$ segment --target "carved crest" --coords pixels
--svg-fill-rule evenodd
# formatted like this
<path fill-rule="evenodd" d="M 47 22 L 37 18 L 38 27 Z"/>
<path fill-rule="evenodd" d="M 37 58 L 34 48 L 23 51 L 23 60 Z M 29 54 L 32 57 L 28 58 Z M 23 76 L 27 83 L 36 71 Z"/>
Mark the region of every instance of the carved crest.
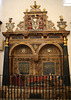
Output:
<path fill-rule="evenodd" d="M 51 30 L 49 31 L 55 30 L 56 30 L 56 29 L 53 22 L 52 21 L 47 19 L 49 17 L 45 14 L 47 14 L 47 12 L 45 8 L 44 8 L 42 12 L 39 8 L 40 8 L 40 5 L 38 5 L 37 6 L 36 1 L 34 1 L 34 5 L 29 6 L 32 8 L 29 12 L 27 8 L 25 13 L 24 11 L 25 16 L 24 17 L 24 21 L 19 21 L 21 22 L 17 25 L 19 29 L 18 31 L 25 31 L 23 30 L 30 31 L 42 31 L 40 30 L 45 31 L 43 30 L 48 31 Z M 34 14 L 34 12 L 35 12 L 35 13 Z"/>
<path fill-rule="evenodd" d="M 9 18 L 9 23 L 6 23 L 7 32 L 12 32 L 14 27 L 15 27 L 14 24 L 16 23 L 12 23 L 12 18 Z"/>
<path fill-rule="evenodd" d="M 59 24 L 57 25 L 59 28 L 59 30 L 65 30 L 65 28 L 67 25 L 66 26 L 66 21 L 63 21 L 63 16 L 58 16 L 60 17 L 60 21 L 56 22 Z"/>

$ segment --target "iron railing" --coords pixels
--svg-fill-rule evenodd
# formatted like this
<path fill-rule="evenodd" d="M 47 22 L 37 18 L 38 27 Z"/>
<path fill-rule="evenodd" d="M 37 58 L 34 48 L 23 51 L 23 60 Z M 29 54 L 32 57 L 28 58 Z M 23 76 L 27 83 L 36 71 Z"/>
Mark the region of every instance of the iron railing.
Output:
<path fill-rule="evenodd" d="M 30 99 L 30 100 L 34 99 L 38 99 L 51 100 L 51 99 L 54 100 L 71 100 L 71 87 L 70 82 L 65 81 L 66 79 L 67 81 L 70 76 L 66 76 L 62 75 L 64 76 L 56 75 L 40 76 L 25 75 L 21 75 L 15 74 L 17 75 L 0 75 L 0 100 L 2 99 L 3 100 L 23 100 Z"/>

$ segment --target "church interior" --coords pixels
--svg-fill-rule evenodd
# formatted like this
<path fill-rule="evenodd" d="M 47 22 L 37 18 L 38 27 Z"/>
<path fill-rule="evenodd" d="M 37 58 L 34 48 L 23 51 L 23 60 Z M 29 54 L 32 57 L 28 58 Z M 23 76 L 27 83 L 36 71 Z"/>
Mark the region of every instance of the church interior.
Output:
<path fill-rule="evenodd" d="M 55 100 L 59 99 L 66 100 L 70 100 L 71 98 L 71 61 L 71 49 L 70 51 L 71 45 L 71 32 L 70 34 L 71 26 L 71 14 L 68 12 L 71 10 L 71 6 L 64 6 L 64 4 L 63 0 L 53 0 L 52 2 L 48 0 L 41 1 L 41 2 L 37 0 L 35 1 L 31 0 L 26 2 L 26 0 L 22 1 L 18 0 L 13 0 L 13 3 L 9 0 L 5 1 L 1 0 L 0 8 L 1 16 L 0 14 L 1 19 L 0 24 L 0 71 L 0 98 L 5 99 L 13 100 L 18 99 L 22 100 L 45 99 L 43 100 L 51 99 L 55 99 Z"/>

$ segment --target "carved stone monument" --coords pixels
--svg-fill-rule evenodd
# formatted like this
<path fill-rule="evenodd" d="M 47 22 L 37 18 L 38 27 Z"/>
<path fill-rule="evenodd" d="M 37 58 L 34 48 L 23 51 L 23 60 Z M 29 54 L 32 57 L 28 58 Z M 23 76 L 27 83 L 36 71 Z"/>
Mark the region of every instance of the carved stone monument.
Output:
<path fill-rule="evenodd" d="M 65 29 L 66 25 L 66 21 L 63 21 L 63 17 L 61 15 L 60 19 L 61 20 L 57 22 L 57 26 L 59 27 L 59 30 L 56 29 L 54 23 L 50 20 L 48 20 L 47 12 L 44 8 L 42 12 L 39 5 L 37 5 L 35 1 L 34 4 L 35 5 L 30 5 L 31 9 L 29 12 L 27 8 L 25 13 L 24 11 L 25 16 L 23 17 L 23 21 L 20 21 L 15 31 L 13 31 L 14 25 L 14 23 L 12 23 L 12 18 L 9 19 L 9 23 L 6 23 L 7 32 L 3 32 L 3 34 L 6 38 L 5 54 L 4 59 L 4 74 L 8 74 L 13 75 L 17 73 L 17 69 L 20 73 L 24 74 L 33 75 L 44 75 L 45 72 L 45 76 L 46 75 L 50 73 L 57 75 L 68 75 L 69 73 L 68 53 L 67 50 L 67 36 L 70 32 Z"/>

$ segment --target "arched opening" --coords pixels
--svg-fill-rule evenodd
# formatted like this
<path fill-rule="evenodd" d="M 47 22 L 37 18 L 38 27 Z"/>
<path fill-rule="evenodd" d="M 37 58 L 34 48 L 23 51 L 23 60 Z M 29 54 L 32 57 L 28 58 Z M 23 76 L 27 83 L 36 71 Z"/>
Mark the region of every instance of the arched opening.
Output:
<path fill-rule="evenodd" d="M 40 49 L 39 54 L 39 60 L 40 58 L 39 64 L 39 68 L 37 69 L 40 69 L 40 74 L 44 75 L 48 75 L 50 73 L 55 74 L 59 74 L 57 75 L 62 74 L 62 70 L 61 65 L 63 68 L 62 61 L 63 63 L 62 59 L 62 55 L 60 49 L 56 46 L 52 44 L 47 44 L 45 45 Z"/>
<path fill-rule="evenodd" d="M 11 52 L 11 56 L 9 56 L 10 63 L 9 67 L 10 71 L 10 74 L 18 74 L 16 73 L 21 74 L 29 74 L 30 72 L 30 62 L 31 64 L 30 60 L 33 54 L 31 48 L 26 45 L 22 44 L 15 46 L 13 50 Z"/>

